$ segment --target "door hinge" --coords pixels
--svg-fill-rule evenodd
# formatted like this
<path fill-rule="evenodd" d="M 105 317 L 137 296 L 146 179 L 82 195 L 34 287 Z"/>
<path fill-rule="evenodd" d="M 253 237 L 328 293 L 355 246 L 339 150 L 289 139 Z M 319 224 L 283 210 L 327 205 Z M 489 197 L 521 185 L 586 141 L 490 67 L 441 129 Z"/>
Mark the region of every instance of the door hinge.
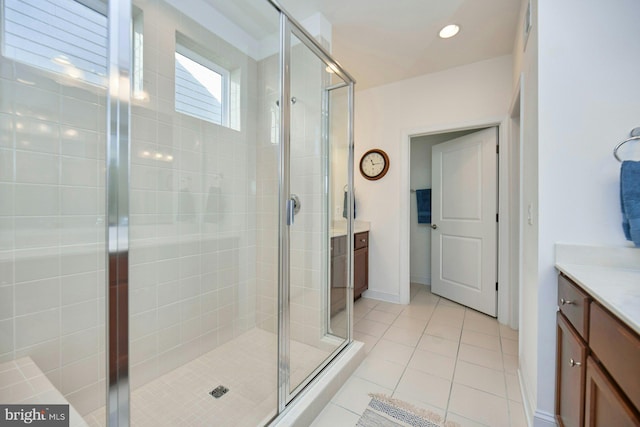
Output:
<path fill-rule="evenodd" d="M 499 154 L 499 145 L 496 145 L 496 153 Z"/>
<path fill-rule="evenodd" d="M 499 215 L 497 212 L 496 217 L 496 222 L 499 222 Z"/>
<path fill-rule="evenodd" d="M 496 291 L 498 291 L 498 282 L 496 282 Z"/>

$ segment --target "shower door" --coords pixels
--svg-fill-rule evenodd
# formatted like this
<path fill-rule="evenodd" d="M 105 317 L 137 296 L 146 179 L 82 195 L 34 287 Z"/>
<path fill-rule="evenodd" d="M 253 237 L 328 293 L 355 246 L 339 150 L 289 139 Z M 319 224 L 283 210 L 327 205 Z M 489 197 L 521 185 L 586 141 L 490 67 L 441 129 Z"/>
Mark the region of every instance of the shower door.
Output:
<path fill-rule="evenodd" d="M 133 0 L 133 47 L 131 117 L 131 165 L 129 327 L 131 404 L 131 425 L 181 425 L 263 425 L 277 414 L 278 331 L 277 326 L 278 223 L 279 111 L 279 43 L 280 14 L 266 1 L 243 0 L 206 2 L 163 0 Z"/>
<path fill-rule="evenodd" d="M 351 283 L 349 263 L 342 273 L 342 311 L 330 314 L 331 284 L 330 232 L 336 219 L 329 214 L 339 197 L 332 193 L 332 181 L 350 187 L 348 154 L 341 161 L 341 168 L 332 167 L 332 148 L 338 140 L 349 152 L 351 128 L 336 115 L 352 115 L 349 105 L 354 86 L 341 81 L 350 96 L 333 96 L 346 90 L 336 88 L 341 71 L 322 49 L 270 2 L 250 0 L 225 1 L 134 0 L 131 16 L 133 32 L 130 114 L 129 298 L 128 358 L 131 424 L 177 425 L 184 420 L 205 425 L 266 425 L 348 344 Z M 351 254 L 351 239 L 346 239 L 346 253 Z M 333 177 L 333 169 L 340 170 L 340 177 Z M 340 210 L 339 221 L 347 227 Z"/>
<path fill-rule="evenodd" d="M 284 214 L 282 218 L 283 229 L 289 240 L 283 244 L 283 258 L 287 258 L 281 292 L 287 296 L 282 303 L 282 325 L 285 332 L 281 349 L 287 361 L 281 379 L 285 384 L 283 403 L 294 397 L 348 342 L 348 299 L 351 291 L 348 272 L 350 239 L 343 238 L 344 264 L 341 269 L 332 269 L 332 247 L 331 232 L 337 222 L 346 227 L 348 222 L 342 216 L 342 188 L 348 185 L 348 155 L 342 159 L 340 167 L 336 167 L 332 157 L 339 142 L 348 147 L 347 120 L 339 121 L 331 113 L 333 106 L 343 104 L 342 113 L 347 114 L 347 97 L 332 99 L 330 89 L 335 79 L 323 52 L 311 43 L 305 33 L 292 27 L 284 60 L 289 66 L 289 85 L 284 85 L 282 113 L 290 126 L 285 130 L 284 169 L 284 184 L 281 188 Z M 336 198 L 340 200 L 339 220 L 335 214 Z M 334 195 L 335 185 L 341 189 L 339 198 Z M 341 307 L 332 314 L 332 297 L 334 307 Z"/>

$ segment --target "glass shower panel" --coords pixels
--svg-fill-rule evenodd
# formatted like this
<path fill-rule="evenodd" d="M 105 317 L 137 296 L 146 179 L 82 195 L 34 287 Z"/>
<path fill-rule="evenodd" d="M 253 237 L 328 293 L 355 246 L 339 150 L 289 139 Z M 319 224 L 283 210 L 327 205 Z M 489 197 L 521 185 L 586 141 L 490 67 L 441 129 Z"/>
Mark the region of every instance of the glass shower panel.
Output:
<path fill-rule="evenodd" d="M 107 8 L 100 2 L 87 3 L 70 0 L 44 1 L 6 0 L 1 3 L 0 112 L 0 373 L 0 403 L 34 405 L 69 404 L 71 425 L 104 421 L 105 389 L 105 164 L 107 69 Z"/>
<path fill-rule="evenodd" d="M 279 14 L 267 1 L 135 1 L 134 6 L 134 49 L 131 141 L 130 290 L 130 342 L 131 424 L 177 425 L 192 421 L 205 425 L 263 425 L 277 413 L 277 340 L 279 113 Z"/>
<path fill-rule="evenodd" d="M 348 162 L 349 156 L 349 138 L 348 131 L 349 103 L 348 99 L 349 87 L 340 77 L 333 75 L 331 88 L 326 91 L 327 102 L 326 115 L 326 135 L 329 151 L 329 199 L 330 231 L 329 240 L 331 260 L 330 265 L 330 285 L 326 288 L 328 292 L 327 298 L 330 304 L 329 315 L 329 333 L 336 337 L 347 339 L 349 330 L 347 302 L 350 276 L 347 231 L 347 206 L 349 174 Z"/>
<path fill-rule="evenodd" d="M 292 391 L 305 382 L 345 341 L 345 334 L 333 334 L 329 327 L 330 307 L 329 281 L 331 265 L 329 241 L 330 218 L 329 181 L 329 152 L 327 119 L 329 74 L 326 70 L 327 65 L 297 37 L 292 34 L 290 57 L 290 130 L 290 190 L 293 198 L 297 198 L 299 209 L 290 228 L 290 249 L 289 292 L 290 296 L 289 385 Z"/>

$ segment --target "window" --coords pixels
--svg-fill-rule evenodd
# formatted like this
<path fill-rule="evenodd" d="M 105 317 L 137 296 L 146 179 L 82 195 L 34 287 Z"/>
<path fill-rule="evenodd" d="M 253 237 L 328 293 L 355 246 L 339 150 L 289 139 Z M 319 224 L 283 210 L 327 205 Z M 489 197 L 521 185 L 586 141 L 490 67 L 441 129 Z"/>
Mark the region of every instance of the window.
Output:
<path fill-rule="evenodd" d="M 175 109 L 179 112 L 204 120 L 224 126 L 229 127 L 229 71 L 178 43 L 177 42 L 175 56 Z"/>
<path fill-rule="evenodd" d="M 149 96 L 144 90 L 143 83 L 143 68 L 144 64 L 143 60 L 144 56 L 144 23 L 142 10 L 134 6 L 133 5 L 132 16 L 132 33 L 133 53 L 131 73 L 132 81 L 132 95 L 134 100 L 143 101 L 148 100 Z"/>
<path fill-rule="evenodd" d="M 24 0 L 4 0 L 4 55 L 11 59 L 50 71 L 63 74 L 101 86 L 107 86 L 108 59 L 108 36 L 107 3 L 102 0 L 40 0 L 36 2 Z M 138 8 L 133 6 L 133 51 L 132 74 L 134 98 L 139 99 L 144 94 L 142 85 L 143 55 L 143 12 Z"/>
<path fill-rule="evenodd" d="M 3 24 L 4 38 L 3 54 L 8 58 L 47 70 L 60 73 L 106 87 L 107 63 L 107 22 L 105 4 L 99 1 L 86 0 L 82 3 L 74 0 L 40 0 L 36 2 L 23 0 L 4 0 Z M 83 3 L 91 4 L 90 8 Z"/>

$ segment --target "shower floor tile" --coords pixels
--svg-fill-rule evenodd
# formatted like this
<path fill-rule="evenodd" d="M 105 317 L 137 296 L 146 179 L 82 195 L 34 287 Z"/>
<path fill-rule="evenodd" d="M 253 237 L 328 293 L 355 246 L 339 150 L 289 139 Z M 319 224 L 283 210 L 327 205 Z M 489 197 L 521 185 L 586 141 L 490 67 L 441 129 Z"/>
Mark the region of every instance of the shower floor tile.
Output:
<path fill-rule="evenodd" d="M 275 334 L 259 329 L 253 329 L 178 368 L 136 389 L 131 392 L 131 426 L 246 426 L 263 425 L 274 416 L 277 404 L 277 340 Z M 297 342 L 291 342 L 291 383 L 295 386 L 329 356 L 330 352 Z M 101 408 L 84 417 L 90 426 L 106 426 L 105 409 Z M 220 384 L 230 390 L 217 400 L 208 393 Z"/>

